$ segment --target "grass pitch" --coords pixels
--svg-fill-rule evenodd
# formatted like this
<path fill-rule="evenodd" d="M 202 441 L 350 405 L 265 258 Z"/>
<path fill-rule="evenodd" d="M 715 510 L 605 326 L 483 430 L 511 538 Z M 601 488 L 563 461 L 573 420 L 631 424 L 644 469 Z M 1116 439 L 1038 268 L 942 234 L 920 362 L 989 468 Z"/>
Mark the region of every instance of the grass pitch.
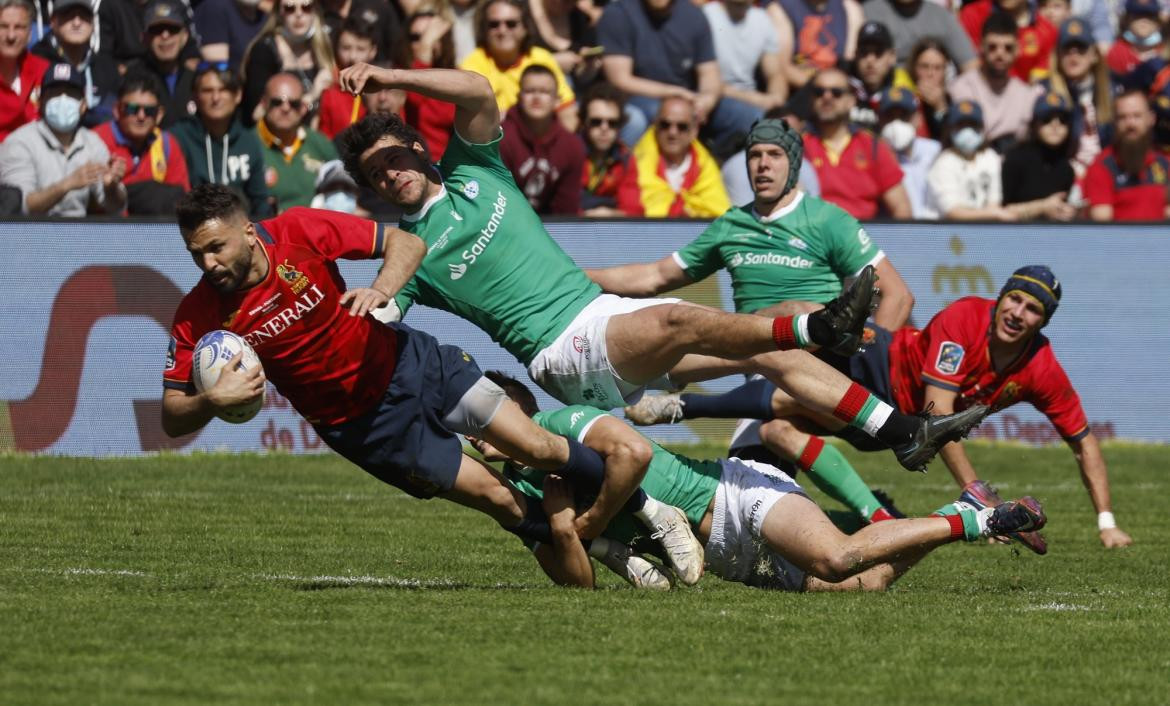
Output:
<path fill-rule="evenodd" d="M 1094 515 L 1068 450 L 972 445 L 976 467 L 1008 497 L 1031 493 L 1044 500 L 1050 520 L 1046 558 L 1007 546 L 951 545 L 936 551 L 885 595 L 793 595 L 760 591 L 706 577 L 697 587 L 663 595 L 634 592 L 609 576 L 597 592 L 553 588 L 516 540 L 479 515 L 442 501 L 416 502 L 335 457 L 204 455 L 125 460 L 0 457 L 0 704 L 322 703 L 658 703 L 662 704 L 765 703 L 1170 703 L 1170 611 L 1168 447 L 1107 447 L 1117 519 L 1137 542 L 1126 550 L 1105 551 L 1097 542 Z M 925 477 L 895 469 L 886 455 L 852 455 L 870 484 L 888 489 L 904 511 L 927 513 L 957 494 L 941 462 Z"/>

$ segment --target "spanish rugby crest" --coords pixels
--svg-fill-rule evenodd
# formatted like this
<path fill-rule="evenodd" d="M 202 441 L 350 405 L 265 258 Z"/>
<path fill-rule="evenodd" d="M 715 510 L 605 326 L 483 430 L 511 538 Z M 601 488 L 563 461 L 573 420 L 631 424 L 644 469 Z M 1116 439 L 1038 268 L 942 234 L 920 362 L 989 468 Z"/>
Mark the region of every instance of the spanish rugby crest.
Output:
<path fill-rule="evenodd" d="M 295 294 L 300 294 L 310 283 L 307 277 L 293 266 L 289 265 L 286 258 L 284 263 L 277 265 L 277 276 L 288 285 Z"/>

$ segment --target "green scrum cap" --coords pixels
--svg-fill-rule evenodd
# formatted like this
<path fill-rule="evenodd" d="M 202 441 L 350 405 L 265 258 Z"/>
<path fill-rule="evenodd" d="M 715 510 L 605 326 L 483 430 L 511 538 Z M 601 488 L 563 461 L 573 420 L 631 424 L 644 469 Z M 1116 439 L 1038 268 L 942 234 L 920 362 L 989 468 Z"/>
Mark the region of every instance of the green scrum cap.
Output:
<path fill-rule="evenodd" d="M 786 194 L 796 186 L 803 158 L 803 144 L 801 135 L 783 120 L 779 119 L 761 119 L 753 125 L 748 135 L 745 149 L 749 149 L 756 144 L 769 144 L 781 147 L 788 156 L 789 164 L 788 175 L 783 194 Z"/>

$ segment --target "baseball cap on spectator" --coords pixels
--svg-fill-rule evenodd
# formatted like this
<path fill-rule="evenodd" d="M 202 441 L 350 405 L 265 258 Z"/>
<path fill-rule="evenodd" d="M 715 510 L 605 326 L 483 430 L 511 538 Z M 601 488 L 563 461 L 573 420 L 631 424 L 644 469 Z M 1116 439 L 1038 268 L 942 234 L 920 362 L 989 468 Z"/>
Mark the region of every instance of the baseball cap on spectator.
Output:
<path fill-rule="evenodd" d="M 978 125 L 982 130 L 983 124 L 983 114 L 979 104 L 968 100 L 963 100 L 955 103 L 949 108 L 946 119 L 947 125 L 953 127 L 960 124 L 973 124 Z"/>
<path fill-rule="evenodd" d="M 62 62 L 51 64 L 43 75 L 41 86 L 43 92 L 55 86 L 64 85 L 72 87 L 84 94 L 86 87 L 85 76 L 68 63 Z"/>
<path fill-rule="evenodd" d="M 1060 115 L 1071 116 L 1071 107 L 1068 101 L 1061 95 L 1057 93 L 1049 91 L 1039 96 L 1034 104 L 1033 111 L 1033 120 L 1041 124 L 1046 122 L 1051 119 L 1054 115 Z"/>
<path fill-rule="evenodd" d="M 158 25 L 167 24 L 182 28 L 187 28 L 187 15 L 185 7 L 180 0 L 154 0 L 145 7 L 143 27 L 148 28 Z"/>
<path fill-rule="evenodd" d="M 1158 0 L 1126 0 L 1125 5 L 1125 13 L 1130 16 L 1137 17 L 1149 16 L 1150 17 L 1155 17 L 1159 15 L 1160 11 Z"/>
<path fill-rule="evenodd" d="M 341 160 L 331 160 L 324 163 L 318 171 L 315 188 L 316 193 L 326 193 L 341 190 L 356 194 L 359 189 L 356 183 L 346 170 L 344 164 Z"/>
<path fill-rule="evenodd" d="M 888 28 L 883 24 L 876 21 L 869 21 L 862 26 L 858 34 L 857 44 L 858 50 L 862 47 L 875 47 L 885 51 L 893 48 L 894 44 L 892 36 Z"/>
<path fill-rule="evenodd" d="M 918 108 L 918 102 L 913 92 L 899 86 L 895 86 L 881 93 L 878 103 L 878 110 L 879 114 L 884 114 L 891 110 L 900 109 L 913 114 Z"/>
<path fill-rule="evenodd" d="M 1084 20 L 1078 17 L 1070 17 L 1061 24 L 1059 32 L 1058 48 L 1062 49 L 1070 45 L 1078 45 L 1087 47 L 1092 46 L 1093 42 L 1091 33 Z"/>
<path fill-rule="evenodd" d="M 58 0 L 53 4 L 52 15 L 56 15 L 68 9 L 79 6 L 88 9 L 93 15 L 93 4 L 91 0 Z"/>

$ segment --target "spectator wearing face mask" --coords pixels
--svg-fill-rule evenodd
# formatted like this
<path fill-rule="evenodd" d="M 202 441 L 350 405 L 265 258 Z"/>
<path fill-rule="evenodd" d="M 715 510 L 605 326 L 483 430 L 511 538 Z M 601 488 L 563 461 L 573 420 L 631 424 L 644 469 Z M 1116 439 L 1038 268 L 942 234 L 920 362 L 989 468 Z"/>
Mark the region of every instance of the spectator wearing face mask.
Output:
<path fill-rule="evenodd" d="M 903 173 L 902 183 L 910 202 L 912 218 L 917 219 L 934 219 L 939 215 L 927 206 L 927 176 L 931 166 L 941 150 L 940 142 L 920 135 L 915 122 L 918 117 L 919 105 L 912 91 L 899 87 L 893 87 L 878 96 L 878 126 L 882 139 L 893 149 Z"/>
<path fill-rule="evenodd" d="M 1121 22 L 1122 31 L 1107 53 L 1106 61 L 1115 80 L 1126 84 L 1135 70 L 1144 62 L 1161 57 L 1165 48 L 1165 42 L 1161 31 L 1160 8 L 1157 0 L 1125 0 L 1125 13 Z"/>
<path fill-rule="evenodd" d="M 22 214 L 83 217 L 90 213 L 121 213 L 126 201 L 126 191 L 122 182 L 127 166 L 121 159 L 112 159 L 106 146 L 94 132 L 82 126 L 82 118 L 86 110 L 84 77 L 69 63 L 61 62 L 50 66 L 41 80 L 41 119 L 17 129 L 0 146 L 0 182 L 18 188 L 22 195 Z"/>
<path fill-rule="evenodd" d="M 42 38 L 31 50 L 51 62 L 68 62 L 84 80 L 86 109 L 82 125 L 92 128 L 113 118 L 113 105 L 121 78 L 117 64 L 109 55 L 95 52 L 91 45 L 95 27 L 95 14 L 90 0 L 58 0 L 54 3 L 50 21 L 52 33 Z"/>
<path fill-rule="evenodd" d="M 364 216 L 366 212 L 357 205 L 357 197 L 359 188 L 354 180 L 347 174 L 343 162 L 338 159 L 324 163 L 317 175 L 315 194 L 310 204 L 311 207 Z"/>
<path fill-rule="evenodd" d="M 1014 214 L 1002 206 L 1001 158 L 993 149 L 984 145 L 983 132 L 984 127 L 983 112 L 978 104 L 966 99 L 953 104 L 948 113 L 943 142 L 943 149 L 928 172 L 928 207 L 945 220 L 992 220 L 1015 221 Z"/>

